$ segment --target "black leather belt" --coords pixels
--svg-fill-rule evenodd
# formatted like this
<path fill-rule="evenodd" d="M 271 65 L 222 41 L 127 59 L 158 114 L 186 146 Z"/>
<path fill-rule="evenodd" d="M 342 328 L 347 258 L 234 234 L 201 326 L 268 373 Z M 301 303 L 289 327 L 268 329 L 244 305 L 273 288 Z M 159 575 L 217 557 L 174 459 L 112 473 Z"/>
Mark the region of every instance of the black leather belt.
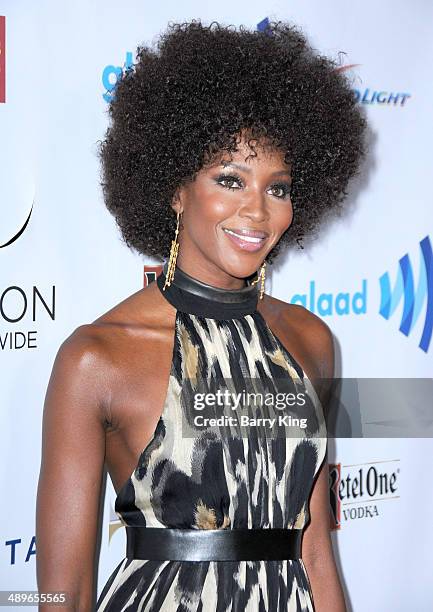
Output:
<path fill-rule="evenodd" d="M 128 559 L 191 561 L 238 561 L 261 560 L 281 560 L 301 558 L 301 545 L 302 529 L 244 529 L 206 530 L 162 528 L 151 528 L 135 526 L 126 526 L 127 538 L 127 548 L 126 555 Z"/>

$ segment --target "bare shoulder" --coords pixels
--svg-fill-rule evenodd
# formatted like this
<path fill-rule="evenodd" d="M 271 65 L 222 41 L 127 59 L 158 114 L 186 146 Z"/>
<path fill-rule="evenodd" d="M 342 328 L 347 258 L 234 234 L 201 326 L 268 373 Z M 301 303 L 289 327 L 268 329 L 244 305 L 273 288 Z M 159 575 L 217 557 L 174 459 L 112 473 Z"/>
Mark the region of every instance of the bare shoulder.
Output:
<path fill-rule="evenodd" d="M 293 326 L 298 330 L 307 335 L 312 336 L 327 343 L 332 340 L 332 332 L 330 328 L 324 320 L 300 304 L 292 304 L 265 294 L 262 307 L 263 311 L 269 313 L 272 317 L 284 320 L 285 324 L 293 328 Z"/>
<path fill-rule="evenodd" d="M 289 346 L 289 351 L 298 355 L 303 368 L 313 376 L 328 378 L 333 377 L 334 361 L 334 344 L 332 331 L 325 321 L 301 305 L 288 303 L 284 301 L 265 294 L 262 307 L 259 309 L 265 318 L 274 326 L 280 338 L 285 340 Z"/>
<path fill-rule="evenodd" d="M 150 341 L 160 338 L 162 334 L 161 324 L 167 321 L 167 315 L 163 316 L 159 307 L 158 294 L 152 284 L 148 287 L 141 289 L 107 311 L 92 322 L 80 325 L 61 343 L 55 359 L 54 370 L 56 375 L 65 374 L 64 378 L 79 380 L 81 386 L 85 384 L 101 399 L 108 403 L 109 397 L 121 369 L 134 352 L 136 340 L 140 339 L 140 346 L 147 346 L 146 339 Z"/>
<path fill-rule="evenodd" d="M 55 410 L 59 412 L 62 406 L 74 406 L 74 412 L 86 410 L 93 406 L 96 415 L 102 419 L 107 399 L 105 395 L 104 380 L 105 367 L 107 363 L 104 336 L 100 328 L 92 324 L 86 324 L 78 327 L 64 340 L 58 349 L 55 357 L 49 382 L 45 402 L 46 410 Z"/>
<path fill-rule="evenodd" d="M 105 362 L 116 355 L 121 349 L 125 341 L 133 341 L 138 334 L 142 340 L 148 333 L 150 338 L 159 330 L 169 323 L 167 308 L 153 282 L 147 287 L 139 290 L 115 305 L 92 322 L 83 324 L 77 327 L 63 343 L 61 349 L 72 357 L 94 366 L 96 361 Z"/>

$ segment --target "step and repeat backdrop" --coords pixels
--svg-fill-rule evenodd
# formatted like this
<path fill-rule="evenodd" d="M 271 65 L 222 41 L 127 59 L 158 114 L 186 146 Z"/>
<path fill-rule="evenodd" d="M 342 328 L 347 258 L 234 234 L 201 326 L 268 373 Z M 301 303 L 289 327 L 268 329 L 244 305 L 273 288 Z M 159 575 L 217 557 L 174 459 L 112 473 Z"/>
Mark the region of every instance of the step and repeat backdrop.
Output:
<path fill-rule="evenodd" d="M 432 511 L 433 423 L 433 257 L 433 214 L 431 206 L 433 85 L 429 76 L 433 58 L 433 6 L 428 0 L 349 3 L 338 0 L 280 1 L 161 2 L 100 0 L 66 2 L 21 0 L 0 2 L 0 437 L 0 590 L 36 590 L 35 505 L 41 453 L 41 431 L 44 397 L 55 355 L 61 343 L 76 327 L 93 320 L 155 278 L 160 262 L 142 258 L 125 247 L 102 199 L 97 145 L 108 124 L 107 106 L 122 70 L 134 64 L 137 44 L 151 44 L 170 22 L 195 19 L 264 29 L 269 20 L 288 20 L 302 27 L 315 49 L 339 61 L 340 69 L 346 71 L 369 122 L 369 156 L 360 177 L 351 182 L 346 215 L 324 227 L 320 238 L 303 250 L 293 251 L 272 267 L 267 279 L 267 292 L 287 302 L 300 303 L 323 319 L 334 332 L 338 383 L 331 406 L 329 448 L 330 530 L 349 610 L 364 612 L 433 610 L 431 551 L 433 547 Z M 125 534 L 114 511 L 115 491 L 107 475 L 98 571 L 98 593 L 125 554 Z"/>

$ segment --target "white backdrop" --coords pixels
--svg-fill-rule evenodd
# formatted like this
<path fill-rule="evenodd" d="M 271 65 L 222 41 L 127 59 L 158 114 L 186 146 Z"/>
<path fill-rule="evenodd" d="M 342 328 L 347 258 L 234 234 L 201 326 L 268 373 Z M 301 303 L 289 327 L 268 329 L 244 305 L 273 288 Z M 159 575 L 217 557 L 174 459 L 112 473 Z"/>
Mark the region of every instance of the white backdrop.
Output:
<path fill-rule="evenodd" d="M 325 228 L 311 250 L 292 253 L 281 264 L 275 265 L 266 290 L 282 300 L 301 302 L 325 320 L 334 332 L 337 356 L 337 377 L 431 378 L 433 374 L 433 342 L 429 342 L 433 312 L 432 214 L 431 210 L 432 136 L 431 105 L 433 86 L 429 76 L 433 58 L 433 6 L 428 0 L 349 3 L 340 0 L 272 2 L 222 0 L 216 4 L 195 1 L 152 3 L 130 0 L 124 6 L 113 0 L 58 2 L 53 0 L 0 2 L 0 25 L 5 22 L 6 40 L 0 42 L 7 74 L 0 70 L 5 86 L 5 99 L 0 101 L 0 371 L 1 375 L 0 516 L 0 590 L 35 589 L 35 502 L 41 450 L 41 421 L 44 395 L 58 345 L 79 325 L 90 322 L 143 285 L 143 266 L 159 263 L 139 257 L 123 246 L 113 220 L 103 206 L 95 144 L 103 136 L 107 123 L 106 91 L 115 83 L 116 71 L 135 60 L 136 45 L 151 42 L 170 20 L 185 21 L 194 18 L 256 27 L 264 18 L 290 20 L 304 28 L 315 48 L 335 58 L 343 50 L 342 64 L 348 66 L 371 127 L 371 153 L 361 184 L 353 182 L 348 203 L 349 215 Z M 433 438 L 431 397 L 423 402 L 425 418 L 424 437 L 395 437 L 395 428 L 383 426 L 383 438 L 338 438 L 329 440 L 332 537 L 349 608 L 357 612 L 433 610 L 432 564 L 433 532 L 431 527 Z M 114 515 L 114 488 L 107 477 L 98 586 L 98 593 L 125 553 L 125 536 Z M 340 405 L 339 425 L 363 431 L 363 411 L 356 418 L 349 405 Z M 390 315 L 386 319 L 379 311 L 389 297 L 379 279 L 387 274 L 394 296 Z M 408 335 L 399 330 L 405 304 L 416 312 Z M 373 487 L 375 475 L 389 487 L 380 490 Z M 344 314 L 337 311 L 345 299 L 349 306 Z M 404 265 L 406 286 L 398 265 Z M 414 291 L 409 286 L 410 271 L 413 275 Z"/>

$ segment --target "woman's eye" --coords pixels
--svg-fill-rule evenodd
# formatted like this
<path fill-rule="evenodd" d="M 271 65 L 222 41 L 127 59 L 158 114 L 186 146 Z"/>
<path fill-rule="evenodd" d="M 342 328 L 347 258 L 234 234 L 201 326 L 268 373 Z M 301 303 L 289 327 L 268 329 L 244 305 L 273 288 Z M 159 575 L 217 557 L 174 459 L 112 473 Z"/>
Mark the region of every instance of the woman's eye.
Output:
<path fill-rule="evenodd" d="M 229 189 L 236 190 L 242 188 L 242 180 L 240 177 L 233 175 L 220 175 L 216 180 L 216 182 L 224 187 Z M 270 187 L 271 195 L 280 199 L 285 199 L 290 195 L 291 187 L 289 184 L 282 183 L 280 184 L 276 184 Z"/>
<path fill-rule="evenodd" d="M 240 188 L 239 186 L 240 182 L 241 182 L 239 178 L 234 176 L 223 175 L 219 177 L 218 176 L 217 182 L 230 189 L 236 189 Z M 233 184 L 237 184 L 238 186 L 239 187 L 234 187 Z"/>
<path fill-rule="evenodd" d="M 286 198 L 290 193 L 290 186 L 285 184 L 279 184 L 271 187 L 272 195 L 273 195 L 279 198 Z"/>

